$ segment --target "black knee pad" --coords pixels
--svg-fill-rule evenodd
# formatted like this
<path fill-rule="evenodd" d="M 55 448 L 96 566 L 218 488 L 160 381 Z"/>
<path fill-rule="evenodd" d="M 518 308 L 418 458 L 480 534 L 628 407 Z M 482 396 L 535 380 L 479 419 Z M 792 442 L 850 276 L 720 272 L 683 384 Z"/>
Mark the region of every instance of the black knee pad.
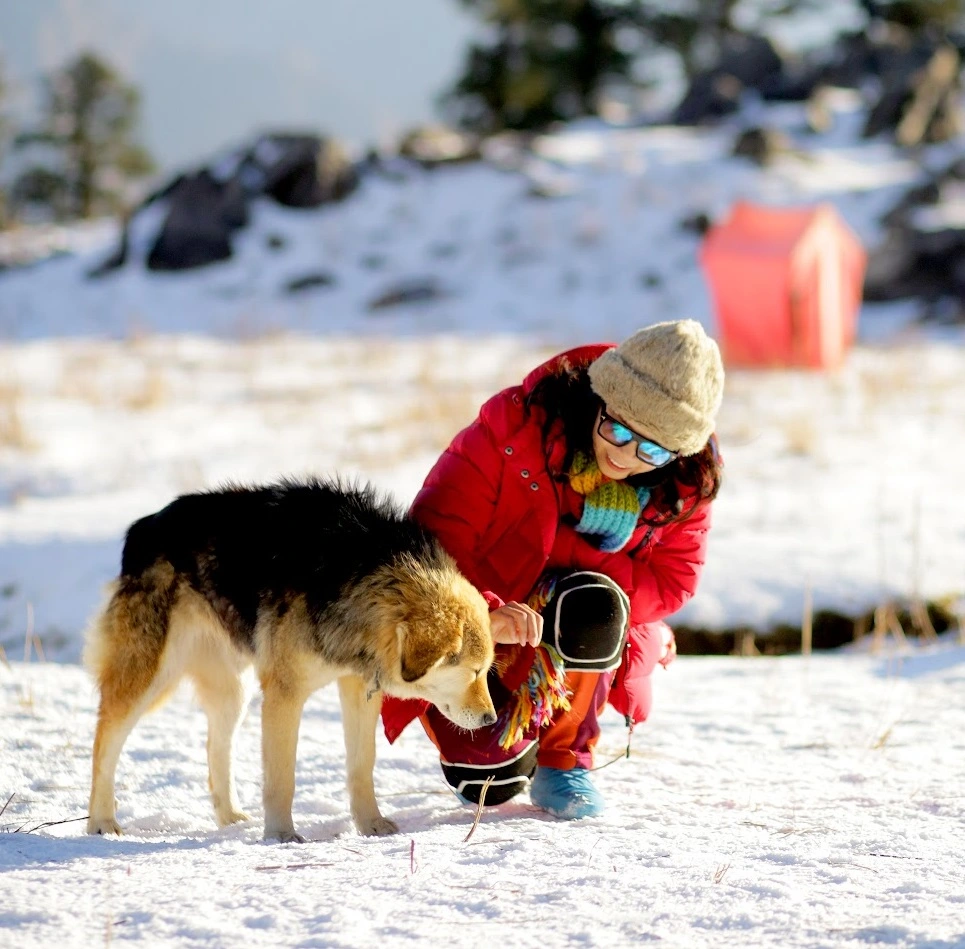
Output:
<path fill-rule="evenodd" d="M 563 576 L 557 582 L 552 596 L 542 611 L 544 622 L 542 642 L 553 647 L 562 656 L 566 670 L 600 672 L 613 670 L 620 665 L 629 624 L 630 606 L 626 593 L 608 577 L 597 572 L 582 571 Z"/>
<path fill-rule="evenodd" d="M 463 798 L 472 803 L 478 804 L 482 788 L 487 779 L 492 777 L 492 781 L 487 789 L 484 806 L 497 805 L 509 800 L 525 788 L 536 769 L 538 742 L 534 741 L 521 752 L 508 761 L 496 764 L 474 765 L 441 761 L 443 774 L 451 787 Z"/>

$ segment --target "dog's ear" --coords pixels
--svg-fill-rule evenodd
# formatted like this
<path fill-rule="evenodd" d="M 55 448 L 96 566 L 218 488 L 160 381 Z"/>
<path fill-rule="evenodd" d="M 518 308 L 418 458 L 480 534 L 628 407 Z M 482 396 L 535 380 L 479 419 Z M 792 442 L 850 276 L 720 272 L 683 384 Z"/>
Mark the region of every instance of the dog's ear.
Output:
<path fill-rule="evenodd" d="M 450 634 L 440 635 L 440 631 L 436 628 L 421 629 L 401 621 L 396 628 L 398 638 L 402 680 L 406 682 L 413 682 L 421 678 L 433 668 L 441 664 L 447 657 L 461 650 L 461 636 L 455 629 Z"/>

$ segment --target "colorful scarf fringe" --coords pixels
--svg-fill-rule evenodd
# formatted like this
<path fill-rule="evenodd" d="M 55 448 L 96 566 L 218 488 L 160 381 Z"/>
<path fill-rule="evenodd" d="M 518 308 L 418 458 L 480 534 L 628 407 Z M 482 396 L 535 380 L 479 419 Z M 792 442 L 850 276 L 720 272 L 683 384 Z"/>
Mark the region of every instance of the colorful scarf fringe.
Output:
<path fill-rule="evenodd" d="M 514 694 L 504 714 L 505 722 L 499 741 L 501 747 L 507 751 L 527 735 L 549 724 L 557 710 L 567 711 L 571 708 L 566 688 L 563 660 L 552 646 L 541 645 L 536 648 L 534 661 L 527 677 Z"/>
<path fill-rule="evenodd" d="M 595 460 L 583 452 L 576 452 L 568 476 L 571 488 L 585 498 L 580 521 L 575 528 L 577 532 L 597 536 L 599 549 L 605 552 L 615 552 L 621 550 L 630 539 L 637 525 L 640 514 L 650 497 L 649 489 L 643 487 L 635 488 L 622 481 L 609 479 L 601 471 Z"/>
<path fill-rule="evenodd" d="M 550 722 L 557 710 L 568 711 L 570 706 L 566 688 L 564 662 L 553 646 L 542 644 L 535 651 L 534 660 L 526 678 L 516 690 L 504 713 L 504 727 L 499 740 L 502 748 L 508 750 L 535 728 L 541 728 Z M 557 581 L 556 574 L 545 574 L 539 581 L 527 600 L 527 604 L 540 613 L 552 597 Z"/>

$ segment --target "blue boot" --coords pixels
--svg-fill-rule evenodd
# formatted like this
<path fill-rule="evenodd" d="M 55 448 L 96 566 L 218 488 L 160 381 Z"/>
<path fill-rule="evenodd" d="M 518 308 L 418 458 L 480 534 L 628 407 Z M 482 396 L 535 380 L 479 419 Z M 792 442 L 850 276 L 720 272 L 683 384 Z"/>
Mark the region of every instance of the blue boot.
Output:
<path fill-rule="evenodd" d="M 569 820 L 599 816 L 604 811 L 604 801 L 602 796 L 593 784 L 586 769 L 563 770 L 539 766 L 530 786 L 530 797 L 533 804 L 558 818 Z"/>

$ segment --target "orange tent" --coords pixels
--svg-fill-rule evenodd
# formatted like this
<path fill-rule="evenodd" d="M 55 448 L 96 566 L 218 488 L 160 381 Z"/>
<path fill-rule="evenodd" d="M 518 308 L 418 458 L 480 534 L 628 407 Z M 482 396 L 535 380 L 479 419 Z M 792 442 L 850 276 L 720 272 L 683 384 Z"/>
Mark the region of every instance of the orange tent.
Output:
<path fill-rule="evenodd" d="M 708 278 L 716 310 L 720 342 L 725 362 L 735 366 L 771 367 L 786 366 L 828 368 L 840 365 L 855 336 L 867 255 L 858 240 L 829 203 L 806 209 L 779 209 L 738 202 L 726 220 L 708 231 L 700 251 L 701 263 Z"/>

